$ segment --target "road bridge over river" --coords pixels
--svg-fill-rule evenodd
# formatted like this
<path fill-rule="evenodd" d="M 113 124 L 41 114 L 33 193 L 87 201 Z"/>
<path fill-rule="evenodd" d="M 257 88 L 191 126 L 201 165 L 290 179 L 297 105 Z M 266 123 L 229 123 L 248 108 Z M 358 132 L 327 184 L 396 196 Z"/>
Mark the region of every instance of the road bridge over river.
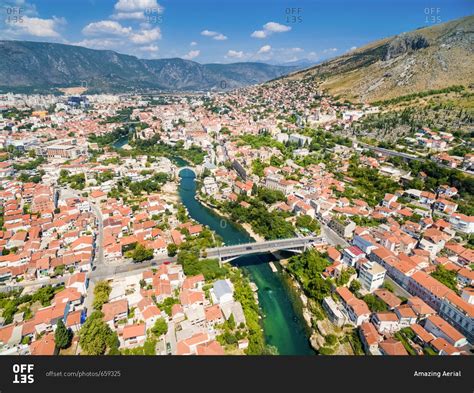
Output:
<path fill-rule="evenodd" d="M 208 249 L 206 251 L 207 258 L 216 258 L 223 262 L 228 262 L 241 256 L 260 253 L 279 251 L 288 251 L 298 253 L 300 253 L 307 249 L 311 245 L 324 243 L 324 240 L 320 237 L 297 237 L 295 238 L 283 239 L 232 245 Z"/>

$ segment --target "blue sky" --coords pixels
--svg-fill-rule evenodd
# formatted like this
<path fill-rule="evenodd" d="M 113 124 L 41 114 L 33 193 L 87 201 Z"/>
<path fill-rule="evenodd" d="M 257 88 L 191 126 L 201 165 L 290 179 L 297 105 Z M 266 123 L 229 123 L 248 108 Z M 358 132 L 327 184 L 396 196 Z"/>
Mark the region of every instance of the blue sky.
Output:
<path fill-rule="evenodd" d="M 282 63 L 304 59 L 316 61 L 335 56 L 375 40 L 417 28 L 444 22 L 474 13 L 473 0 L 248 0 L 21 0 L 0 0 L 2 16 L 0 23 L 0 38 L 64 43 L 84 46 L 95 49 L 110 49 L 144 58 L 182 57 L 203 63 L 216 62 L 258 61 Z"/>

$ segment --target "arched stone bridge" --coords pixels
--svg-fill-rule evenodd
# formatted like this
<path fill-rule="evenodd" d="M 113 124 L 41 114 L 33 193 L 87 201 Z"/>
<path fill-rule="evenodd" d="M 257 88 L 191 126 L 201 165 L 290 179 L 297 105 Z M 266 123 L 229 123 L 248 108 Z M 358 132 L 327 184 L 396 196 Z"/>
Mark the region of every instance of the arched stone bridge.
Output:
<path fill-rule="evenodd" d="M 175 176 L 178 177 L 181 171 L 187 169 L 191 171 L 197 176 L 202 172 L 202 167 L 200 166 L 193 167 L 189 166 L 185 166 L 181 167 L 176 167 L 175 172 Z"/>

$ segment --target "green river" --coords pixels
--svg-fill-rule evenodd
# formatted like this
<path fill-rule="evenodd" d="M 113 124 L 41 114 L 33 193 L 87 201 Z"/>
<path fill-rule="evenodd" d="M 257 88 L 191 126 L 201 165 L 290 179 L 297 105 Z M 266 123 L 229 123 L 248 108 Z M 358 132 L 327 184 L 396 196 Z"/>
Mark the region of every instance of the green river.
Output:
<path fill-rule="evenodd" d="M 281 272 L 274 273 L 268 263 L 276 259 L 270 254 L 260 254 L 240 258 L 233 261 L 233 265 L 243 269 L 248 275 L 251 281 L 257 285 L 258 291 L 259 304 L 263 314 L 263 327 L 267 344 L 274 346 L 278 349 L 278 353 L 282 355 L 311 355 L 315 353 L 310 344 L 306 324 L 301 314 L 297 296 L 289 286 L 288 281 Z M 195 197 L 196 191 L 195 175 L 190 169 L 183 169 L 180 173 L 179 195 L 183 204 L 187 209 L 191 217 L 202 224 L 207 226 L 221 236 L 227 245 L 250 242 L 254 241 L 246 231 L 224 218 L 217 215 L 198 201 Z M 173 160 L 179 167 L 187 164 L 184 160 L 177 158 Z"/>

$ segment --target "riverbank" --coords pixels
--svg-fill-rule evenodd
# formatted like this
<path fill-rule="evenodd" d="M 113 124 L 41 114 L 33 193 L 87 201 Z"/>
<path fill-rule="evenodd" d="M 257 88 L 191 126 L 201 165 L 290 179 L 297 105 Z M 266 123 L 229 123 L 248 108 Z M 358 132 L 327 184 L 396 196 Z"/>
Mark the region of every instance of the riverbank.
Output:
<path fill-rule="evenodd" d="M 262 242 L 266 240 L 265 239 L 263 236 L 259 235 L 253 231 L 252 226 L 248 223 L 243 223 L 242 226 L 253 239 L 258 242 Z"/>
<path fill-rule="evenodd" d="M 313 315 L 311 311 L 308 297 L 305 295 L 302 287 L 298 280 L 287 270 L 289 259 L 280 259 L 279 262 L 280 266 L 284 273 L 287 277 L 287 282 L 291 285 L 291 289 L 297 296 L 299 300 L 301 309 L 301 313 L 308 329 L 310 337 L 309 340 L 313 349 L 317 351 L 320 347 L 317 343 L 317 337 L 316 339 L 317 332 L 314 328 L 313 321 Z"/>
<path fill-rule="evenodd" d="M 179 203 L 180 199 L 178 191 L 178 183 L 177 183 L 173 181 L 172 182 L 168 182 L 164 184 L 161 190 L 161 194 L 165 197 L 163 199 L 167 202 L 169 201 L 173 203 Z"/>
<path fill-rule="evenodd" d="M 261 242 L 266 241 L 264 237 L 254 232 L 253 228 L 252 228 L 251 224 L 247 223 L 233 223 L 240 226 L 248 233 L 248 235 L 251 237 L 257 242 Z M 230 217 L 227 213 L 223 212 L 200 197 L 200 196 L 196 195 L 196 199 L 202 204 L 211 210 L 217 215 L 222 217 L 225 218 L 230 221 Z"/>
<path fill-rule="evenodd" d="M 338 328 L 327 318 L 320 304 L 313 299 L 307 297 L 304 292 L 302 285 L 294 275 L 290 273 L 287 267 L 288 263 L 288 259 L 282 259 L 279 264 L 284 271 L 288 278 L 288 282 L 292 286 L 292 290 L 297 293 L 301 306 L 301 311 L 310 335 L 309 341 L 312 347 L 318 354 L 325 355 L 354 355 L 355 353 L 348 335 L 352 333 L 353 329 Z M 336 338 L 335 343 L 329 344 L 327 338 L 331 336 Z"/>

